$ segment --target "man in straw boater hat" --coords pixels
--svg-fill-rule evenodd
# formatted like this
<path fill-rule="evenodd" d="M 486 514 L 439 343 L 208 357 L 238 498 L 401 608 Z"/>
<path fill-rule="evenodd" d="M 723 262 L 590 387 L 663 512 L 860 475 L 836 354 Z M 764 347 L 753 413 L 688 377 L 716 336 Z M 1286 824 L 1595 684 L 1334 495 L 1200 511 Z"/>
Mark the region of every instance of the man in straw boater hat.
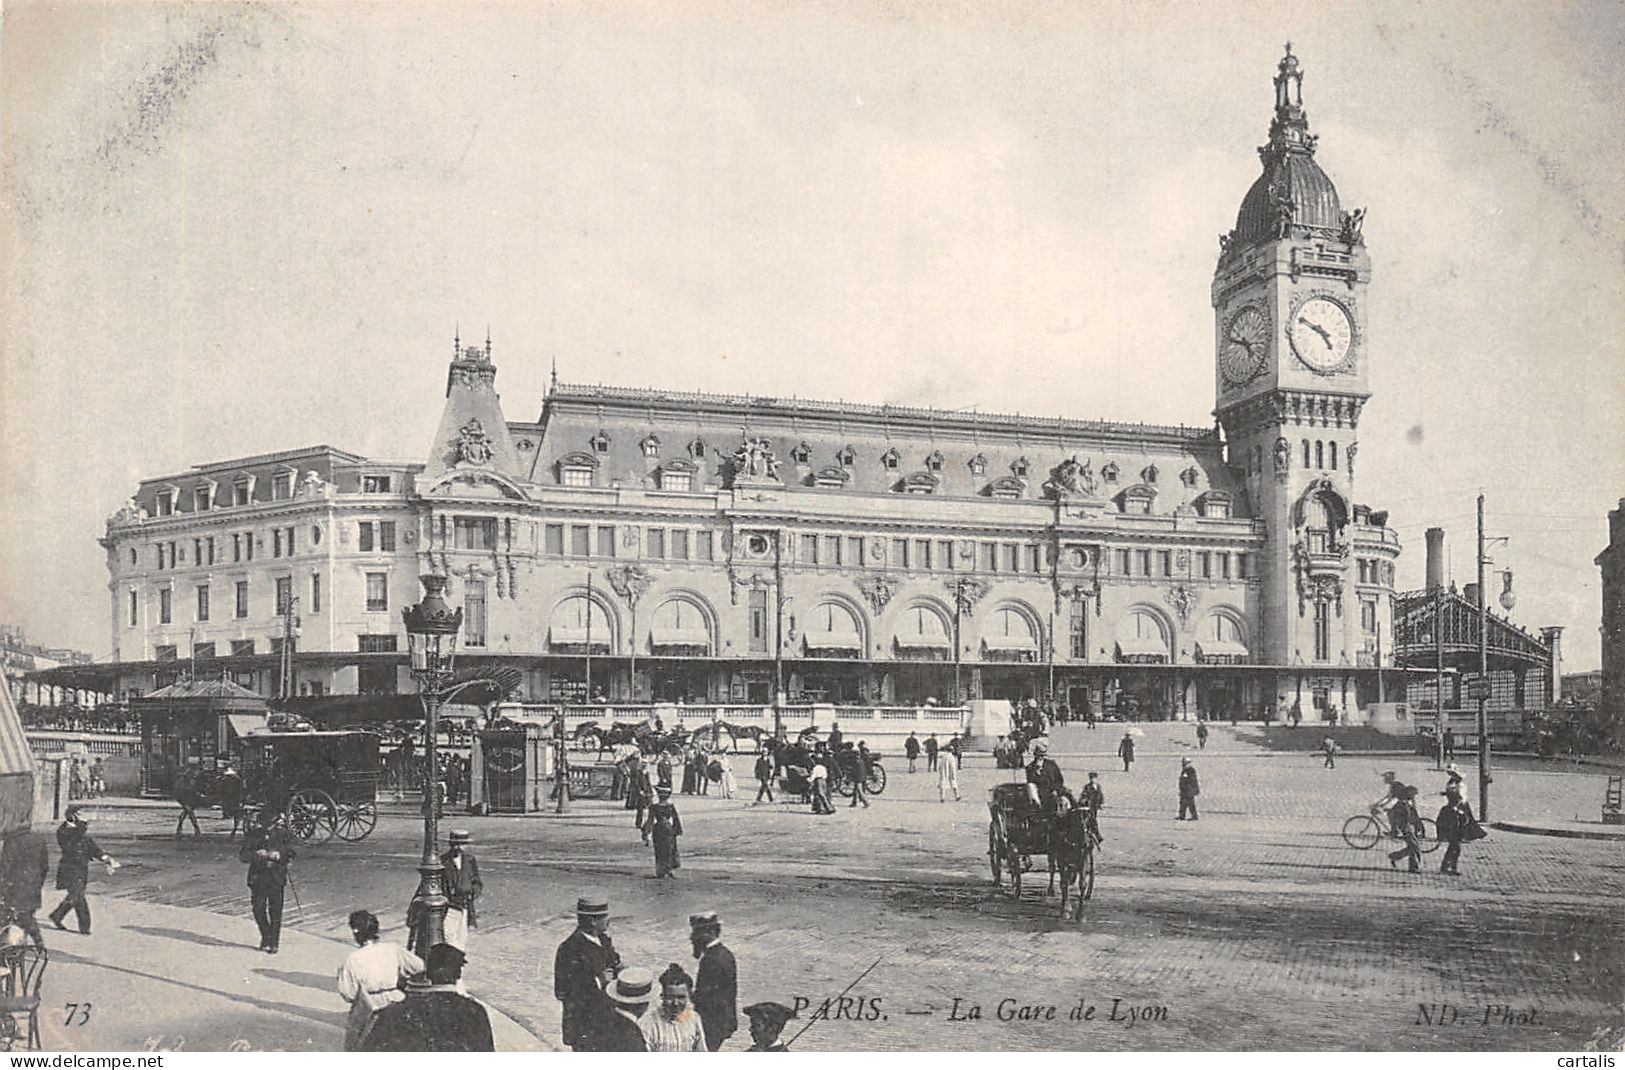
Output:
<path fill-rule="evenodd" d="M 444 923 L 445 942 L 466 952 L 469 929 L 477 926 L 476 901 L 482 893 L 483 887 L 476 858 L 470 850 L 471 836 L 467 830 L 450 831 L 448 850 L 440 856 L 444 892 L 449 904 Z"/>
<path fill-rule="evenodd" d="M 554 970 L 555 996 L 562 1004 L 562 1041 L 574 1051 L 589 1050 L 596 1023 L 609 1011 L 605 993 L 620 971 L 621 962 L 608 933 L 609 908 L 607 899 L 596 894 L 579 897 L 576 908 L 578 926 L 557 948 Z"/>
<path fill-rule="evenodd" d="M 788 1045 L 777 1043 L 786 1023 L 796 1015 L 793 1009 L 777 1002 L 765 1001 L 745 1007 L 743 1012 L 749 1019 L 752 1044 L 747 1050 L 753 1052 L 785 1052 L 789 1050 Z"/>
<path fill-rule="evenodd" d="M 715 1052 L 737 1030 L 737 968 L 734 955 L 721 941 L 721 923 L 715 910 L 690 915 L 691 944 L 698 963 L 692 1000 L 703 1026 L 708 1049 Z"/>
<path fill-rule="evenodd" d="M 600 1052 L 644 1052 L 649 1050 L 645 1039 L 642 1021 L 654 998 L 655 979 L 651 970 L 633 966 L 621 972 L 605 993 L 609 1009 L 599 1017 L 591 1036 L 589 1050 Z"/>

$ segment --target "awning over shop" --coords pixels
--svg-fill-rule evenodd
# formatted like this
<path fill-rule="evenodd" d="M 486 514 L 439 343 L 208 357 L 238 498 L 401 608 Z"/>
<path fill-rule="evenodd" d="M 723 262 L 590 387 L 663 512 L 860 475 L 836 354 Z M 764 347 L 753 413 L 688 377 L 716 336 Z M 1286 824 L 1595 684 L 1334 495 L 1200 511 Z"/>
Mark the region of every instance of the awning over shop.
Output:
<path fill-rule="evenodd" d="M 804 638 L 806 649 L 810 650 L 837 651 L 863 651 L 862 635 L 854 631 L 806 631 Z"/>
<path fill-rule="evenodd" d="M 240 738 L 257 731 L 263 731 L 267 729 L 267 717 L 263 715 L 233 713 L 223 715 L 234 733 Z"/>
<path fill-rule="evenodd" d="M 702 626 L 696 627 L 658 628 L 651 629 L 650 642 L 652 647 L 657 648 L 679 647 L 688 648 L 702 648 L 708 651 L 711 646 L 709 632 Z"/>
<path fill-rule="evenodd" d="M 1038 644 L 1036 638 L 1030 634 L 1008 634 L 985 636 L 983 640 L 984 646 L 989 650 L 1019 652 L 1038 651 Z"/>
<path fill-rule="evenodd" d="M 1154 659 L 1167 662 L 1169 654 L 1166 644 L 1160 636 L 1121 637 L 1116 643 L 1118 662 L 1142 661 Z"/>
<path fill-rule="evenodd" d="M 1249 652 L 1246 646 L 1238 641 L 1212 639 L 1200 641 L 1196 644 L 1196 656 L 1198 661 L 1219 664 L 1243 662 L 1249 658 Z"/>
<path fill-rule="evenodd" d="M 896 645 L 901 648 L 910 649 L 949 650 L 952 646 L 951 641 L 947 635 L 940 633 L 911 633 L 896 635 Z"/>
<path fill-rule="evenodd" d="M 608 636 L 596 628 L 589 640 L 588 629 L 584 626 L 573 626 L 554 624 L 549 628 L 549 644 L 555 646 L 590 646 L 596 649 L 601 648 L 607 650 L 609 643 Z"/>

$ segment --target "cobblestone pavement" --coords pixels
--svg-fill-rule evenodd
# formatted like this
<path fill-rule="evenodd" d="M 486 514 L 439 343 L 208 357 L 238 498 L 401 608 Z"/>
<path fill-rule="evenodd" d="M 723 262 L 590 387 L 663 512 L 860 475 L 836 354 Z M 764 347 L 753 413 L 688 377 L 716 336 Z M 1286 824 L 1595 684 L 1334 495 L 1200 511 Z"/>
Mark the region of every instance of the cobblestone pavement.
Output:
<path fill-rule="evenodd" d="M 1201 822 L 1175 822 L 1178 756 L 1149 755 L 1128 774 L 1101 759 L 1063 759 L 1069 783 L 1098 768 L 1108 796 L 1096 891 L 1079 923 L 1061 920 L 1057 901 L 1030 887 L 1018 901 L 993 888 L 987 860 L 987 788 L 1018 773 L 976 766 L 962 772 L 963 802 L 938 802 L 934 776 L 890 761 L 891 785 L 872 807 L 818 818 L 787 804 L 750 806 L 754 785 L 735 800 L 677 797 L 686 828 L 679 880 L 659 882 L 625 811 L 604 802 L 577 802 L 569 818 L 455 818 L 474 832 L 489 894 L 471 951 L 469 987 L 552 1043 L 559 1023 L 550 978 L 553 947 L 569 932 L 575 895 L 598 888 L 613 899 L 612 934 L 628 963 L 690 965 L 685 916 L 698 909 L 717 908 L 741 964 L 741 1001 L 809 999 L 796 1049 L 1568 1049 L 1621 1022 L 1625 944 L 1625 846 L 1500 833 L 1465 849 L 1460 879 L 1437 874 L 1438 853 L 1420 875 L 1391 871 L 1382 851 L 1349 849 L 1338 830 L 1381 792 L 1381 768 L 1435 793 L 1443 783 L 1420 759 L 1344 759 L 1331 771 L 1309 756 L 1211 752 L 1194 755 L 1202 776 Z M 163 814 L 97 825 L 98 840 L 130 865 L 92 890 L 242 913 L 246 940 L 253 935 L 234 851 L 221 834 L 174 842 Z M 405 813 L 386 816 L 368 842 L 311 849 L 298 866 L 304 908 L 289 923 L 320 935 L 341 935 L 348 910 L 365 905 L 398 924 L 415 883 L 416 823 Z M 1498 819 L 1531 821 L 1600 804 L 1602 776 L 1499 772 L 1492 800 Z M 999 1020 L 1000 1004 L 1056 1008 L 1054 1018 Z M 826 1019 L 812 1013 L 868 970 Z"/>

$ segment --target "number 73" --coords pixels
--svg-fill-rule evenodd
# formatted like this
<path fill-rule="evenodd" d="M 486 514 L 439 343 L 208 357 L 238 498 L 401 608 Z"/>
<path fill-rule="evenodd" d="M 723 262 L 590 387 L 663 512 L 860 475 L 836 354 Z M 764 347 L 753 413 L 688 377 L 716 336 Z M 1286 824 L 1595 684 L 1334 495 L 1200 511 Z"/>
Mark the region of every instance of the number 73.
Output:
<path fill-rule="evenodd" d="M 89 1002 L 80 1003 L 71 1002 L 64 1005 L 67 1013 L 64 1023 L 64 1027 L 83 1026 L 90 1021 L 93 1004 Z"/>

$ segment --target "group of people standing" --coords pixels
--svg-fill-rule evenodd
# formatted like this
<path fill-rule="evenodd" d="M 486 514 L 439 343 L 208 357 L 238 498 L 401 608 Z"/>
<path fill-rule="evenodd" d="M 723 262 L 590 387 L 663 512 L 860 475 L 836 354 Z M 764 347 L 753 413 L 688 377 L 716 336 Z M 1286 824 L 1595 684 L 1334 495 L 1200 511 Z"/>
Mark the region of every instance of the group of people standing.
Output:
<path fill-rule="evenodd" d="M 722 940 L 722 923 L 714 910 L 689 916 L 689 946 L 697 965 L 692 975 L 681 963 L 671 962 L 658 975 L 650 968 L 625 965 L 609 933 L 609 903 L 606 897 L 589 895 L 577 899 L 577 927 L 557 948 L 554 965 L 554 992 L 562 1007 L 561 1033 L 564 1044 L 577 1052 L 716 1052 L 737 1032 L 739 1023 L 737 962 Z M 759 1003 L 743 1009 L 751 1024 L 752 1051 L 783 1051 L 778 1037 L 793 1011 L 779 1003 Z"/>

